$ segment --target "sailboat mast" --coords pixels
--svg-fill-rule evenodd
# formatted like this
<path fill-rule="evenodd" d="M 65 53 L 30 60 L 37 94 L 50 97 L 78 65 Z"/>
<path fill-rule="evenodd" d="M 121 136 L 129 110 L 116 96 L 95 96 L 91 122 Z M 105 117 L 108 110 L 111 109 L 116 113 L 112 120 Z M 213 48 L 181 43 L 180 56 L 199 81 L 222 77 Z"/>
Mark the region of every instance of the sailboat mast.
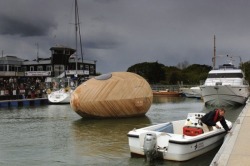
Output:
<path fill-rule="evenodd" d="M 216 43 L 216 38 L 214 34 L 214 51 L 213 64 L 213 70 L 215 68 L 216 62 L 216 45 L 215 41 Z"/>
<path fill-rule="evenodd" d="M 78 62 L 77 64 L 78 58 L 77 49 L 78 51 L 77 45 L 78 37 L 77 39 L 78 35 L 78 17 L 77 19 L 78 15 L 78 7 L 77 0 L 75 0 L 75 44 L 76 46 L 75 45 L 76 49 L 75 47 L 76 51 L 75 55 L 76 53 L 75 57 L 76 69 L 75 71 L 76 75 L 77 78 L 77 74 L 78 66 L 77 68 Z"/>

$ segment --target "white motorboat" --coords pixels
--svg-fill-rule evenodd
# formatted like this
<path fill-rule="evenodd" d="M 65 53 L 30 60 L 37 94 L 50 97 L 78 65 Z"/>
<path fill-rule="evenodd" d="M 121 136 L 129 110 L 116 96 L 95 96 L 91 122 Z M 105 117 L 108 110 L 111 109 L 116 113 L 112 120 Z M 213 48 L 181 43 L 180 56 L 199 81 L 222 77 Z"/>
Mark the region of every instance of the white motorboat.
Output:
<path fill-rule="evenodd" d="M 68 104 L 70 103 L 71 95 L 73 92 L 74 91 L 70 88 L 61 88 L 61 89 L 50 93 L 49 95 L 48 93 L 48 100 L 50 103 L 59 104 L 59 103 L 64 104 Z"/>
<path fill-rule="evenodd" d="M 186 97 L 191 98 L 201 98 L 201 91 L 199 86 L 195 86 L 197 87 L 185 88 L 181 88 L 179 89 L 181 93 L 183 93 Z"/>
<path fill-rule="evenodd" d="M 55 81 L 59 79 L 58 78 L 54 78 L 52 84 L 54 90 L 52 92 L 51 90 L 47 91 L 48 97 L 48 101 L 53 104 L 68 104 L 70 103 L 71 95 L 73 92 L 75 88 L 75 84 L 73 80 L 71 80 L 68 78 L 66 82 L 61 80 L 66 80 L 61 78 L 59 82 Z"/>
<path fill-rule="evenodd" d="M 219 66 L 219 69 L 215 69 L 211 70 L 208 74 L 208 77 L 205 82 L 201 87 L 200 86 L 201 90 L 202 97 L 206 105 L 219 106 L 227 106 L 231 105 L 244 104 L 249 96 L 249 85 L 247 81 L 245 79 L 245 75 L 243 71 L 239 68 L 237 68 L 231 63 L 227 64 L 226 64 Z"/>
<path fill-rule="evenodd" d="M 220 145 L 223 141 L 224 137 L 227 133 L 221 126 L 220 122 L 216 123 L 222 128 L 218 129 L 213 126 L 213 130 L 209 131 L 207 126 L 201 123 L 200 119 L 205 113 L 188 113 L 187 119 L 158 124 L 147 127 L 132 130 L 127 134 L 128 138 L 129 146 L 131 154 L 131 157 L 140 156 L 146 156 L 147 160 L 151 160 L 155 157 L 159 157 L 166 160 L 183 161 L 191 159 L 207 152 Z M 228 127 L 231 128 L 232 124 L 230 121 L 226 120 Z"/>

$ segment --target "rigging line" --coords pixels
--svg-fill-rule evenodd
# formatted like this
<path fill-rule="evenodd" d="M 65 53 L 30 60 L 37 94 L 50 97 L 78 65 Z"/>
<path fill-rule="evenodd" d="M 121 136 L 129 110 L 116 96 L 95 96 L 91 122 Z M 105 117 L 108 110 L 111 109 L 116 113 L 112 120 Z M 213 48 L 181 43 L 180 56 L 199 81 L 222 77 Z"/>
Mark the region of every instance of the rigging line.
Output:
<path fill-rule="evenodd" d="M 83 64 L 83 53 L 82 44 L 81 31 L 80 24 L 79 15 L 79 11 L 77 6 L 76 11 L 76 15 L 77 19 L 76 17 L 77 21 L 77 24 L 79 29 L 78 33 L 79 31 L 79 35 L 80 49 L 82 62 Z"/>

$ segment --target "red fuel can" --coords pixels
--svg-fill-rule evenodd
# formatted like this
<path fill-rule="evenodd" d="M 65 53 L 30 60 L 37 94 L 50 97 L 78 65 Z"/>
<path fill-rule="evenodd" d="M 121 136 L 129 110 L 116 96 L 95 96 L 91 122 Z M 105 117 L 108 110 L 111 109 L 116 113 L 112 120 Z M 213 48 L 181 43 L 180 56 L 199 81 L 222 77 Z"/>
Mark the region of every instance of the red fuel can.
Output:
<path fill-rule="evenodd" d="M 189 136 L 194 136 L 199 135 L 203 133 L 203 130 L 200 128 L 194 127 L 184 126 L 183 129 L 183 134 Z"/>

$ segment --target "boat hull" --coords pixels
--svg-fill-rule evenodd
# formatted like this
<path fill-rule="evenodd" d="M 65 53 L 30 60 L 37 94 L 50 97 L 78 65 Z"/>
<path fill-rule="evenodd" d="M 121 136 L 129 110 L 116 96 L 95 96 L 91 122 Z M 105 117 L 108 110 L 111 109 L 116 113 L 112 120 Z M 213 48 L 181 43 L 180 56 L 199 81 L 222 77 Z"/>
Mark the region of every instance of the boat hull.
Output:
<path fill-rule="evenodd" d="M 249 95 L 248 86 L 241 86 L 221 85 L 207 86 L 203 85 L 205 86 L 201 86 L 201 91 L 203 99 L 206 105 L 219 106 L 230 106 L 241 104 L 245 104 L 246 101 Z"/>
<path fill-rule="evenodd" d="M 49 94 L 48 95 L 48 100 L 50 103 L 57 104 L 70 104 L 71 94 L 74 91 L 72 90 L 71 90 L 67 92 L 66 93 L 64 89 L 60 89 L 60 90 L 52 92 Z"/>
<path fill-rule="evenodd" d="M 193 87 L 189 88 L 180 88 L 180 90 L 186 97 L 191 98 L 199 98 L 200 100 L 201 96 L 201 92 L 200 87 Z"/>
<path fill-rule="evenodd" d="M 180 129 L 170 129 L 171 124 L 176 124 L 180 126 L 185 126 L 186 120 L 181 120 L 179 121 L 175 121 L 168 123 L 164 123 L 143 128 L 131 130 L 127 135 L 128 137 L 129 146 L 131 154 L 131 157 L 140 156 L 144 156 L 146 155 L 143 148 L 144 144 L 144 140 L 147 133 L 152 133 L 156 135 L 157 149 L 158 156 L 166 160 L 183 161 L 191 159 L 207 152 L 213 149 L 222 144 L 225 134 L 226 136 L 226 131 L 223 129 L 216 129 L 215 126 L 213 131 L 207 131 L 202 134 L 195 136 L 190 136 L 184 135 Z M 231 128 L 233 123 L 227 121 L 228 126 Z M 161 129 L 165 128 L 164 131 Z M 221 123 L 216 123 L 219 125 Z"/>
<path fill-rule="evenodd" d="M 173 91 L 153 91 L 153 95 L 156 96 L 161 96 L 176 97 L 180 97 L 181 95 L 181 93 Z"/>

